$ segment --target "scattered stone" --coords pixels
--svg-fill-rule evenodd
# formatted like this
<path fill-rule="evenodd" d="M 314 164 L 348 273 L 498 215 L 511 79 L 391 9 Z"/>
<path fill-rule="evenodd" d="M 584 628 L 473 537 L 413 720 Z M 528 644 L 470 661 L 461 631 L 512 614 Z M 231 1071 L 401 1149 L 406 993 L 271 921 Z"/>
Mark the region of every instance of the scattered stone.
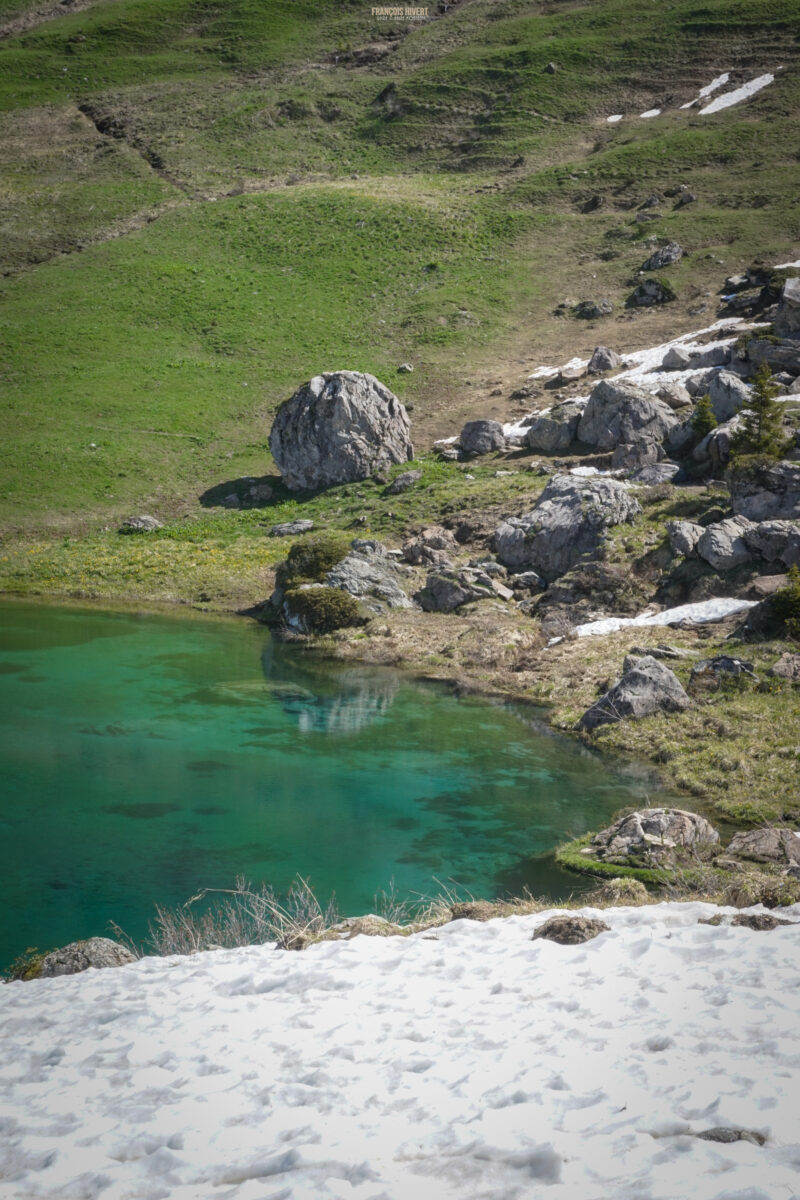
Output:
<path fill-rule="evenodd" d="M 749 387 L 739 376 L 727 371 L 720 371 L 710 382 L 708 392 L 711 402 L 712 409 L 718 422 L 725 422 L 729 420 L 748 404 L 751 396 L 751 391 Z"/>
<path fill-rule="evenodd" d="M 413 458 L 408 413 L 396 396 L 372 375 L 350 371 L 320 374 L 301 387 L 277 411 L 269 437 L 271 452 L 286 485 L 292 490 L 311 490 L 365 479 L 395 463 L 408 461 Z"/>
<path fill-rule="evenodd" d="M 717 677 L 724 674 L 730 675 L 735 677 L 745 675 L 753 679 L 757 678 L 752 663 L 728 655 L 719 655 L 709 659 L 698 660 L 692 667 L 691 672 L 692 681 L 703 675 Z"/>
<path fill-rule="evenodd" d="M 619 368 L 622 363 L 622 358 L 616 351 L 602 345 L 595 348 L 588 364 L 588 374 L 598 374 Z"/>
<path fill-rule="evenodd" d="M 800 864 L 800 839 L 790 828 L 766 827 L 738 833 L 733 837 L 727 849 L 727 854 L 754 862 L 787 866 Z"/>
<path fill-rule="evenodd" d="M 163 527 L 162 523 L 150 515 L 142 514 L 126 519 L 120 526 L 118 532 L 122 534 L 128 534 L 147 533 L 155 531 Z"/>
<path fill-rule="evenodd" d="M 728 571 L 752 561 L 752 554 L 743 535 L 753 524 L 744 517 L 733 517 L 707 527 L 698 540 L 695 547 L 697 555 L 718 571 Z"/>
<path fill-rule="evenodd" d="M 578 945 L 592 940 L 602 933 L 610 930 L 609 926 L 601 920 L 577 915 L 554 916 L 547 920 L 535 930 L 532 936 L 532 940 L 544 939 L 552 941 L 562 945 Z"/>
<path fill-rule="evenodd" d="M 770 931 L 780 926 L 785 926 L 795 924 L 795 922 L 774 917 L 768 913 L 739 913 L 732 918 L 731 924 L 736 927 L 745 927 L 755 931 Z"/>
<path fill-rule="evenodd" d="M 662 385 L 656 393 L 657 397 L 666 403 L 674 410 L 684 409 L 692 405 L 692 398 L 687 389 L 682 383 L 676 382 L 671 382 Z"/>
<path fill-rule="evenodd" d="M 632 444 L 644 440 L 662 443 L 679 423 L 672 409 L 662 401 L 630 383 L 603 379 L 593 388 L 578 425 L 578 437 L 582 442 L 599 450 L 612 450 L 620 443 Z"/>
<path fill-rule="evenodd" d="M 697 196 L 687 188 L 688 189 L 682 190 L 675 203 L 674 207 L 677 209 L 697 201 Z"/>
<path fill-rule="evenodd" d="M 734 513 L 758 522 L 773 518 L 782 519 L 800 518 L 800 462 L 784 460 L 755 473 L 738 473 L 730 481 L 731 500 Z"/>
<path fill-rule="evenodd" d="M 614 723 L 624 719 L 637 719 L 660 712 L 674 712 L 683 710 L 691 705 L 691 700 L 672 671 L 650 655 L 639 657 L 627 656 L 624 662 L 622 678 L 581 716 L 577 727 L 588 732 L 603 724 Z"/>
<path fill-rule="evenodd" d="M 786 679 L 794 683 L 800 683 L 800 654 L 785 651 L 767 672 L 768 676 Z"/>
<path fill-rule="evenodd" d="M 658 279 L 645 279 L 633 291 L 626 302 L 628 307 L 649 307 L 670 302 L 676 300 L 676 295 L 673 289 Z"/>
<path fill-rule="evenodd" d="M 617 819 L 612 825 L 595 835 L 590 844 L 597 858 L 602 861 L 620 865 L 630 865 L 629 860 L 639 860 L 644 865 L 664 865 L 674 861 L 676 849 L 709 846 L 719 843 L 719 834 L 705 818 L 695 813 L 675 808 L 654 808 L 636 811 Z"/>
<path fill-rule="evenodd" d="M 630 648 L 629 653 L 633 655 L 650 655 L 655 658 L 660 660 L 667 659 L 671 660 L 684 659 L 691 656 L 691 652 L 678 649 L 667 644 L 660 643 L 657 647 L 646 648 L 634 646 Z"/>
<path fill-rule="evenodd" d="M 661 196 L 657 193 L 653 192 L 639 205 L 640 209 L 645 210 L 659 207 L 662 200 Z"/>
<path fill-rule="evenodd" d="M 412 565 L 437 566 L 450 566 L 450 555 L 456 552 L 458 548 L 456 540 L 450 530 L 438 525 L 434 525 L 426 528 L 418 535 L 405 542 L 402 548 L 404 560 Z"/>
<path fill-rule="evenodd" d="M 299 519 L 289 522 L 276 524 L 271 527 L 268 532 L 270 537 L 279 537 L 296 536 L 311 531 L 314 527 L 314 521 L 309 519 Z"/>
<path fill-rule="evenodd" d="M 546 583 L 538 573 L 534 571 L 525 571 L 511 577 L 510 581 L 513 592 L 540 592 L 545 590 L 547 586 Z"/>
<path fill-rule="evenodd" d="M 526 437 L 528 446 L 535 451 L 551 454 L 566 452 L 576 436 L 583 409 L 583 404 L 566 401 L 553 407 L 548 413 L 535 417 L 528 428 Z"/>
<path fill-rule="evenodd" d="M 723 1143 L 731 1143 L 743 1140 L 762 1147 L 767 1139 L 760 1133 L 739 1128 L 725 1127 L 717 1127 L 699 1133 L 695 1135 L 699 1139 Z"/>
<path fill-rule="evenodd" d="M 725 281 L 724 286 L 724 293 L 727 295 L 741 291 L 750 286 L 750 281 L 749 277 L 746 273 L 729 276 Z"/>
<path fill-rule="evenodd" d="M 556 73 L 558 69 L 557 65 L 552 61 L 547 63 L 543 69 L 543 72 L 551 75 Z"/>
<path fill-rule="evenodd" d="M 656 250 L 642 265 L 641 270 L 646 271 L 658 270 L 673 264 L 681 259 L 684 252 L 682 247 L 677 242 L 671 241 L 665 245 Z"/>
<path fill-rule="evenodd" d="M 630 478 L 632 482 L 647 486 L 655 486 L 665 483 L 670 483 L 680 470 L 678 464 L 667 462 L 660 462 L 645 466 L 635 472 Z"/>
<path fill-rule="evenodd" d="M 412 373 L 414 369 L 412 364 L 408 363 L 401 363 L 397 369 L 398 373 L 405 374 Z"/>
<path fill-rule="evenodd" d="M 534 569 L 547 581 L 558 578 L 585 556 L 596 556 L 608 527 L 631 521 L 641 510 L 639 503 L 620 482 L 602 477 L 585 478 L 559 474 L 550 480 L 532 511 L 520 517 L 507 518 L 495 531 L 495 550 L 500 561 L 512 570 Z"/>
<path fill-rule="evenodd" d="M 590 300 L 585 300 L 578 303 L 573 310 L 575 316 L 580 319 L 591 320 L 598 319 L 611 314 L 613 311 L 613 305 L 611 301 L 605 298 L 598 301 Z"/>
<path fill-rule="evenodd" d="M 481 419 L 467 422 L 460 433 L 458 440 L 462 450 L 466 454 L 478 456 L 506 448 L 506 439 L 503 433 L 503 427 L 499 422 Z"/>
<path fill-rule="evenodd" d="M 122 966 L 137 960 L 132 952 L 123 945 L 105 937 L 94 937 L 69 944 L 44 956 L 40 966 L 39 977 L 46 978 L 76 974 L 91 968 L 99 969 Z"/>
<path fill-rule="evenodd" d="M 259 504 L 268 502 L 273 497 L 273 489 L 269 484 L 255 484 L 249 487 L 247 493 L 247 498 L 250 503 Z"/>
<path fill-rule="evenodd" d="M 687 557 L 696 557 L 696 547 L 704 532 L 704 528 L 700 525 L 692 522 L 680 520 L 667 521 L 666 526 L 670 547 L 674 553 Z"/>
<path fill-rule="evenodd" d="M 422 478 L 422 471 L 418 469 L 402 472 L 391 482 L 385 490 L 384 494 L 388 496 L 400 494 L 407 491 Z"/>
<path fill-rule="evenodd" d="M 575 367 L 564 367 L 559 370 L 558 375 L 554 377 L 552 383 L 545 386 L 558 387 L 565 387 L 585 377 L 587 373 L 587 367 L 583 366 L 577 366 Z"/>

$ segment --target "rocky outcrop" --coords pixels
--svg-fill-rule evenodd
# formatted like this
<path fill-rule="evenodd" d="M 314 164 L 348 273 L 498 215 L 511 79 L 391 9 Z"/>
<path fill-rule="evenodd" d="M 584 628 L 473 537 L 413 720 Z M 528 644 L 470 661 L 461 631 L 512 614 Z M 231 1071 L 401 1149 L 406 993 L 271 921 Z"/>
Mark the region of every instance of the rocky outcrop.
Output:
<path fill-rule="evenodd" d="M 363 607 L 379 614 L 389 608 L 408 608 L 412 606 L 411 601 L 402 586 L 400 568 L 387 556 L 385 548 L 379 542 L 356 540 L 353 544 L 353 550 L 326 573 L 324 582 L 328 586 L 348 593 L 360 601 Z"/>
<path fill-rule="evenodd" d="M 730 458 L 733 435 L 740 426 L 742 421 L 740 415 L 735 417 L 711 430 L 692 450 L 692 459 L 699 463 L 708 463 L 714 472 L 719 472 L 728 462 Z"/>
<path fill-rule="evenodd" d="M 749 387 L 739 376 L 727 371 L 720 371 L 710 382 L 708 392 L 711 402 L 711 407 L 718 422 L 726 422 L 736 415 L 739 411 L 749 403 L 751 392 Z"/>
<path fill-rule="evenodd" d="M 779 341 L 755 338 L 747 344 L 747 360 L 750 366 L 754 370 L 763 362 L 767 363 L 773 371 L 786 371 L 796 377 L 800 372 L 800 333 L 795 333 L 793 338 L 785 338 Z"/>
<path fill-rule="evenodd" d="M 391 496 L 401 494 L 409 490 L 422 478 L 422 471 L 417 469 L 403 472 L 396 476 L 392 482 L 386 487 L 384 495 Z"/>
<path fill-rule="evenodd" d="M 656 464 L 664 457 L 664 450 L 660 443 L 648 438 L 631 443 L 619 443 L 614 450 L 611 462 L 612 468 L 631 472 L 636 471 L 645 466 Z"/>
<path fill-rule="evenodd" d="M 348 371 L 321 374 L 301 387 L 278 409 L 269 437 L 270 450 L 286 485 L 293 490 L 312 490 L 368 478 L 393 464 L 410 460 L 413 456 L 408 415 L 397 397 L 372 375 Z"/>
<path fill-rule="evenodd" d="M 670 241 L 655 251 L 642 265 L 641 270 L 646 271 L 660 270 L 680 260 L 685 252 L 678 242 Z"/>
<path fill-rule="evenodd" d="M 663 461 L 646 465 L 635 471 L 630 477 L 631 482 L 647 486 L 654 486 L 671 482 L 678 473 L 680 469 L 677 464 Z"/>
<path fill-rule="evenodd" d="M 437 524 L 426 528 L 420 533 L 403 544 L 402 553 L 405 561 L 416 566 L 450 566 L 450 555 L 457 553 L 457 543 L 451 531 Z"/>
<path fill-rule="evenodd" d="M 666 526 L 669 542 L 673 553 L 688 557 L 696 556 L 696 546 L 704 532 L 703 527 L 696 523 L 680 520 L 668 521 Z"/>
<path fill-rule="evenodd" d="M 609 931 L 610 927 L 600 919 L 574 914 L 555 916 L 548 919 L 535 929 L 531 940 L 546 939 L 562 945 L 577 945 L 590 941 L 602 933 Z"/>
<path fill-rule="evenodd" d="M 558 578 L 583 558 L 596 556 L 608 527 L 631 521 L 641 510 L 639 503 L 625 486 L 615 480 L 599 477 L 586 478 L 558 475 L 549 482 L 532 511 L 522 516 L 506 519 L 496 530 L 494 539 L 497 556 L 504 565 L 515 571 L 532 569 L 548 581 Z"/>
<path fill-rule="evenodd" d="M 614 723 L 624 719 L 636 719 L 662 712 L 678 712 L 690 706 L 691 701 L 674 673 L 661 662 L 649 655 L 638 657 L 628 655 L 624 661 L 622 678 L 585 712 L 578 723 L 578 729 L 590 731 L 604 724 Z"/>
<path fill-rule="evenodd" d="M 744 540 L 752 552 L 769 564 L 780 563 L 787 567 L 800 565 L 800 523 L 786 520 L 768 520 L 757 524 L 751 524 L 744 532 Z"/>
<path fill-rule="evenodd" d="M 630 383 L 604 380 L 596 385 L 591 393 L 578 426 L 578 437 L 585 444 L 602 451 L 612 450 L 621 443 L 630 444 L 646 440 L 662 443 L 679 422 L 670 406 Z"/>
<path fill-rule="evenodd" d="M 695 813 L 675 808 L 655 808 L 636 811 L 620 818 L 592 839 L 590 848 L 596 858 L 607 863 L 631 866 L 631 859 L 645 866 L 669 865 L 676 860 L 676 851 L 711 846 L 719 843 L 719 834 L 706 819 Z"/>
<path fill-rule="evenodd" d="M 459 436 L 458 441 L 463 452 L 471 456 L 480 456 L 506 447 L 506 439 L 503 433 L 503 427 L 499 422 L 481 419 L 467 422 L 464 426 Z"/>
<path fill-rule="evenodd" d="M 550 454 L 566 452 L 576 437 L 578 427 L 583 411 L 583 404 L 567 401 L 554 407 L 548 412 L 536 417 L 529 426 L 526 437 L 528 446 L 535 451 Z"/>
<path fill-rule="evenodd" d="M 800 338 L 800 278 L 795 277 L 786 280 L 776 316 L 773 325 L 774 334 L 780 338 L 795 339 Z"/>
<path fill-rule="evenodd" d="M 615 351 L 605 346 L 600 345 L 595 348 L 588 364 L 588 374 L 600 374 L 606 371 L 614 370 L 620 367 L 622 363 L 622 357 Z"/>
<path fill-rule="evenodd" d="M 276 524 L 269 529 L 269 536 L 275 537 L 296 536 L 310 531 L 314 529 L 314 522 L 310 519 L 299 519 L 294 521 Z"/>
<path fill-rule="evenodd" d="M 766 827 L 738 833 L 733 838 L 726 850 L 726 855 L 737 858 L 760 863 L 784 866 L 792 866 L 800 864 L 800 838 L 789 828 Z"/>
<path fill-rule="evenodd" d="M 574 315 L 580 319 L 590 320 L 597 319 L 609 315 L 613 312 L 613 303 L 609 300 L 604 298 L 599 300 L 584 300 L 579 302 L 573 309 Z"/>
<path fill-rule="evenodd" d="M 733 511 L 754 521 L 761 521 L 773 518 L 784 519 L 800 518 L 800 462 L 783 460 L 773 466 L 751 473 L 736 473 L 730 481 L 730 488 Z"/>
<path fill-rule="evenodd" d="M 671 409 L 676 410 L 685 409 L 691 406 L 692 402 L 692 398 L 684 385 L 676 381 L 661 385 L 656 394 L 659 399 L 668 404 Z"/>
<path fill-rule="evenodd" d="M 708 563 L 717 571 L 729 571 L 752 560 L 752 555 L 744 536 L 752 527 L 752 522 L 742 517 L 732 517 L 709 526 L 704 530 L 695 547 L 696 554 Z"/>
<path fill-rule="evenodd" d="M 429 572 L 425 587 L 418 592 L 415 597 L 424 611 L 450 613 L 467 603 L 483 599 L 496 598 L 502 594 L 508 599 L 512 592 L 480 569 L 467 567 L 458 569 L 440 569 Z"/>
<path fill-rule="evenodd" d="M 650 307 L 676 300 L 675 291 L 662 281 L 657 279 L 646 279 L 641 282 L 630 295 L 626 301 L 627 307 Z"/>
<path fill-rule="evenodd" d="M 38 973 L 39 977 L 52 977 L 76 974 L 91 968 L 100 969 L 122 966 L 136 961 L 135 957 L 129 949 L 119 943 L 104 937 L 95 937 L 76 942 L 51 952 L 44 956 Z"/>

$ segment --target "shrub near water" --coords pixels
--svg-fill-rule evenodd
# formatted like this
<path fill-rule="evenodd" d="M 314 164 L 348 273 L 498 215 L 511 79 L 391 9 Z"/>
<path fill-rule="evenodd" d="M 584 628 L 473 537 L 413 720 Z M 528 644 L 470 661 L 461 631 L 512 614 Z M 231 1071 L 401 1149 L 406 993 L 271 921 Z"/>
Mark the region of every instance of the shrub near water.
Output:
<path fill-rule="evenodd" d="M 300 589 L 290 589 L 285 596 L 285 603 L 292 618 L 298 619 L 307 630 L 316 633 L 330 633 L 337 629 L 366 623 L 358 601 L 350 594 L 335 588 L 320 586 L 313 586 Z"/>

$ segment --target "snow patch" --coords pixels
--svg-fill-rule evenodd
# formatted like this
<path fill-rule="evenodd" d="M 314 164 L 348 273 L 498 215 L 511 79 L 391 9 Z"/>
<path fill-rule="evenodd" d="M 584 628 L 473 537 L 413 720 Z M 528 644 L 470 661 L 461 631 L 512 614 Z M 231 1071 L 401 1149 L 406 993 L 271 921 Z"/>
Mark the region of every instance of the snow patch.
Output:
<path fill-rule="evenodd" d="M 734 105 L 748 98 L 773 82 L 775 77 L 771 72 L 760 76 L 737 89 L 718 96 L 708 105 L 700 110 L 701 115 L 711 114 Z"/>
<path fill-rule="evenodd" d="M 576 626 L 574 630 L 578 637 L 592 636 L 615 632 L 626 627 L 659 626 L 667 626 L 684 621 L 694 624 L 718 621 L 732 614 L 752 607 L 758 602 L 729 598 L 715 598 L 709 600 L 687 604 L 655 613 L 647 611 L 634 618 L 610 617 Z"/>
<path fill-rule="evenodd" d="M 776 264 L 773 269 L 781 269 L 800 268 L 800 260 L 796 260 L 798 261 L 784 263 L 780 264 Z"/>
<path fill-rule="evenodd" d="M 639 115 L 641 119 L 648 119 L 656 117 L 660 115 L 662 110 L 658 108 L 654 108 L 643 113 Z"/>
<path fill-rule="evenodd" d="M 623 119 L 623 114 L 615 114 L 607 117 L 607 123 L 617 123 Z"/>
<path fill-rule="evenodd" d="M 711 94 L 720 87 L 728 83 L 730 76 L 728 72 L 725 72 L 713 79 L 711 83 L 700 89 L 698 94 L 700 98 L 705 98 Z"/>

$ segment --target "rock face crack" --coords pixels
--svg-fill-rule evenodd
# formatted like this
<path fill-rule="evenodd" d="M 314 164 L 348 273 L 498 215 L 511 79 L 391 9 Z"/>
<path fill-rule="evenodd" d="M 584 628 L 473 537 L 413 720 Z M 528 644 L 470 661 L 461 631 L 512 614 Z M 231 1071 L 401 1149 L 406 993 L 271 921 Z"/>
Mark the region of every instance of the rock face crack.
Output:
<path fill-rule="evenodd" d="M 87 101 L 77 106 L 81 114 L 91 121 L 100 135 L 124 142 L 132 148 L 157 175 L 172 186 L 194 199 L 204 198 L 192 187 L 172 174 L 167 168 L 161 156 L 154 150 L 129 133 L 124 121 L 118 116 L 101 112 Z"/>

